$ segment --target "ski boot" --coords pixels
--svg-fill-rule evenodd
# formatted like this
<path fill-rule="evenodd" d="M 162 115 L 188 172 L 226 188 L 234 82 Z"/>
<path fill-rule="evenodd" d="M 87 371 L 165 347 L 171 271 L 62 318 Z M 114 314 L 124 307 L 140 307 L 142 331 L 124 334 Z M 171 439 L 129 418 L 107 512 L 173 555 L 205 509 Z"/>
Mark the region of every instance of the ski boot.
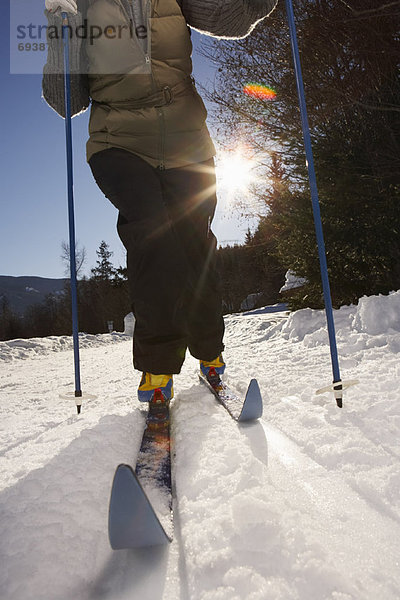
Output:
<path fill-rule="evenodd" d="M 140 401 L 149 403 L 149 410 L 147 418 L 147 424 L 153 428 L 163 427 L 168 424 L 169 416 L 169 405 L 170 401 L 173 397 L 173 380 L 172 375 L 156 375 L 149 373 L 143 373 L 141 381 L 138 390 L 138 397 Z"/>
<path fill-rule="evenodd" d="M 225 370 L 225 363 L 222 357 L 221 353 L 217 358 L 212 361 L 206 361 L 200 360 L 200 368 L 201 372 L 205 377 L 212 387 L 216 390 L 220 389 L 222 382 L 221 377 Z"/>

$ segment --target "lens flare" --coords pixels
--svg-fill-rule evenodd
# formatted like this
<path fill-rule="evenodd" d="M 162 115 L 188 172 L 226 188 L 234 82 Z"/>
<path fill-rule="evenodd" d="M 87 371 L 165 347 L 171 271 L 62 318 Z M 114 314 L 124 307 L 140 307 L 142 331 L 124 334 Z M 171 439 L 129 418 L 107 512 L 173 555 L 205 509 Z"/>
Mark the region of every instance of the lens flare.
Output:
<path fill-rule="evenodd" d="M 256 99 L 262 100 L 266 100 L 270 101 L 276 98 L 276 91 L 269 87 L 261 84 L 255 83 L 249 83 L 244 86 L 243 91 L 246 94 Z"/>
<path fill-rule="evenodd" d="M 255 178 L 253 171 L 255 167 L 255 162 L 245 156 L 242 149 L 238 149 L 234 152 L 224 153 L 219 154 L 217 164 L 217 174 L 220 186 L 232 196 L 236 193 L 248 193 L 250 185 L 254 182 Z"/>

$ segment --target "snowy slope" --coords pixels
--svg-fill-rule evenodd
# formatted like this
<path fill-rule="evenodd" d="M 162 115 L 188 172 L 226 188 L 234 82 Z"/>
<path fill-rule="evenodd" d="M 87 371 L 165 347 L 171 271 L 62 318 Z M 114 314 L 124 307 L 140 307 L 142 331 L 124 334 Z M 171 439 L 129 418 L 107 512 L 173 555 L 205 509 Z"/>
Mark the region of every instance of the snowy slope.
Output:
<path fill-rule="evenodd" d="M 81 367 L 84 390 L 98 395 L 85 403 L 79 418 L 74 406 L 57 395 L 73 388 L 73 361 L 69 337 L 0 342 L 1 478 L 0 523 L 0 598 L 7 600 L 135 599 L 142 600 L 364 600 L 400 598 L 400 411 L 399 399 L 400 291 L 385 297 L 362 298 L 358 307 L 344 307 L 335 314 L 342 378 L 361 380 L 345 394 L 343 410 L 338 409 L 331 394 L 316 396 L 314 391 L 332 380 L 324 313 L 308 310 L 293 313 L 260 311 L 226 318 L 227 381 L 244 392 L 249 376 L 258 376 L 265 403 L 264 416 L 260 423 L 238 427 L 197 380 L 197 364 L 189 355 L 175 383 L 176 394 L 172 409 L 175 462 L 175 540 L 169 548 L 111 552 L 107 538 L 108 499 L 115 466 L 122 461 L 134 464 L 145 419 L 134 398 L 139 376 L 131 367 L 131 340 L 123 335 L 81 336 Z"/>

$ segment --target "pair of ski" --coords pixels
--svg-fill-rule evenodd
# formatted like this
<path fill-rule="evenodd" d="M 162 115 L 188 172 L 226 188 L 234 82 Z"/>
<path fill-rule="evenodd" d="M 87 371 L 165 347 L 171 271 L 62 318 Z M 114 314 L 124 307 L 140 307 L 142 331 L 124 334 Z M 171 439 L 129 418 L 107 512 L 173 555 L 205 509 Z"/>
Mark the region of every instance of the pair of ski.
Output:
<path fill-rule="evenodd" d="M 167 544 L 172 541 L 173 532 L 171 468 L 169 409 L 166 405 L 160 408 L 161 414 L 148 415 L 135 470 L 130 466 L 122 464 L 117 467 L 114 478 L 111 495 L 109 511 L 109 538 L 112 549 L 125 549 Z M 233 419 L 240 423 L 255 420 L 262 416 L 262 399 L 256 378 L 251 380 L 244 401 L 223 382 L 214 388 L 207 379 L 200 374 L 200 381 L 205 384 L 229 413 Z"/>

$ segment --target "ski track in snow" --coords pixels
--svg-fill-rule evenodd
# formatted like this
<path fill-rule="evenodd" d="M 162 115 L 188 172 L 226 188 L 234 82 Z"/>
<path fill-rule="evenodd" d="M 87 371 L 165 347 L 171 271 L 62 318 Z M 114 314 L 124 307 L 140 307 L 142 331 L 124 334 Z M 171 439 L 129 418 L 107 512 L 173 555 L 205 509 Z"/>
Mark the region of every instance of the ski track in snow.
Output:
<path fill-rule="evenodd" d="M 264 417 L 257 423 L 238 426 L 197 379 L 197 362 L 188 356 L 181 375 L 175 378 L 175 398 L 172 409 L 175 539 L 168 548 L 112 552 L 107 539 L 108 500 L 116 464 L 136 462 L 145 417 L 134 399 L 139 377 L 131 368 L 131 341 L 122 335 L 81 337 L 81 368 L 84 390 L 98 396 L 85 402 L 79 417 L 73 404 L 57 396 L 73 389 L 73 362 L 70 338 L 0 342 L 0 406 L 2 422 L 0 433 L 0 597 L 5 600 L 128 600 L 376 600 L 397 600 L 400 596 L 400 409 L 399 404 L 400 292 L 388 296 L 362 299 L 357 307 L 342 307 L 335 315 L 342 378 L 360 380 L 360 384 L 345 393 L 343 410 L 337 408 L 332 394 L 315 395 L 316 389 L 330 383 L 331 373 L 324 314 L 320 311 L 302 310 L 289 316 L 284 313 L 230 315 L 226 320 L 227 383 L 244 393 L 250 377 L 257 376 L 264 399 Z"/>

